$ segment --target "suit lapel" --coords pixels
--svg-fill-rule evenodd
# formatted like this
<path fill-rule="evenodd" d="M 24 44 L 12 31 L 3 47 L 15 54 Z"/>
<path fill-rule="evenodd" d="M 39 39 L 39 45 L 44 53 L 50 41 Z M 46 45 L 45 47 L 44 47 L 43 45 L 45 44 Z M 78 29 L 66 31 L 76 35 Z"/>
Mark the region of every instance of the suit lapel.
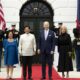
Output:
<path fill-rule="evenodd" d="M 45 34 L 43 29 L 42 31 L 42 36 L 45 41 Z"/>

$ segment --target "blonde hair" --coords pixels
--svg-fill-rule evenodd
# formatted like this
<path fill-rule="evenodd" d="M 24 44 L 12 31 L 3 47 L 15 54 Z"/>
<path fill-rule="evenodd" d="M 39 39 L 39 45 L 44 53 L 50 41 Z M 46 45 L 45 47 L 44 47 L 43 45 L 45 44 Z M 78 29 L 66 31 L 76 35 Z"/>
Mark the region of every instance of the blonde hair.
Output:
<path fill-rule="evenodd" d="M 60 36 L 62 33 L 62 29 L 65 29 L 65 33 L 67 33 L 67 27 L 64 25 L 61 26 L 59 32 L 60 30 Z"/>

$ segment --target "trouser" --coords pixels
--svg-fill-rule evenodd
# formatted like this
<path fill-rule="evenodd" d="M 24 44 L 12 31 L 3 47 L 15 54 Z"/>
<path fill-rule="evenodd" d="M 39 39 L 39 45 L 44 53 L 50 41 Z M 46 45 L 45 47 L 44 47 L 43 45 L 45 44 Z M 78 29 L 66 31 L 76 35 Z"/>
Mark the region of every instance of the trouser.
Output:
<path fill-rule="evenodd" d="M 80 47 L 76 49 L 75 48 L 76 56 L 76 62 L 77 66 L 76 64 L 77 71 L 80 71 Z"/>
<path fill-rule="evenodd" d="M 23 72 L 23 77 L 26 77 L 28 71 L 28 78 L 31 78 L 32 74 L 32 60 L 33 56 L 22 56 L 22 60 Z M 28 70 L 27 72 L 27 68 L 28 66 Z"/>
<path fill-rule="evenodd" d="M 0 50 L 0 67 L 1 67 L 2 55 L 2 47 Z"/>
<path fill-rule="evenodd" d="M 46 75 L 46 63 L 48 63 L 48 75 L 50 79 L 52 76 L 52 71 L 53 59 L 53 55 L 52 54 L 48 54 L 44 53 L 41 55 L 42 59 L 42 79 L 43 77 L 45 80 Z"/>

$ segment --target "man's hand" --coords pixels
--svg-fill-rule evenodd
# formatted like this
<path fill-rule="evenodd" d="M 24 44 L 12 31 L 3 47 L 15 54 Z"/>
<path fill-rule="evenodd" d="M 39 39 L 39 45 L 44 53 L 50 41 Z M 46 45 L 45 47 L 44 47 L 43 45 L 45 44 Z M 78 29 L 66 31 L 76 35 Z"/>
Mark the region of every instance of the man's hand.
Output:
<path fill-rule="evenodd" d="M 72 52 L 68 52 L 70 57 L 71 57 Z"/>
<path fill-rule="evenodd" d="M 51 55 L 52 54 L 55 52 L 51 51 Z"/>
<path fill-rule="evenodd" d="M 38 48 L 37 53 L 40 54 L 40 49 L 39 50 Z"/>
<path fill-rule="evenodd" d="M 20 54 L 19 52 L 20 56 L 22 56 L 21 52 Z"/>
<path fill-rule="evenodd" d="M 34 51 L 34 55 L 36 55 L 36 51 Z"/>

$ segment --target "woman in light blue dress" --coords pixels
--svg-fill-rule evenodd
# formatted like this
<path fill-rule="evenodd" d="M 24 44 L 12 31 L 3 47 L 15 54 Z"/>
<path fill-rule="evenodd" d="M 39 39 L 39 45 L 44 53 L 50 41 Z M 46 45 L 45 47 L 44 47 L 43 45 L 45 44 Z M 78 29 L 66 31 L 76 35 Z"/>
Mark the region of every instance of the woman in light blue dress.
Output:
<path fill-rule="evenodd" d="M 17 40 L 14 39 L 13 36 L 14 35 L 12 31 L 9 31 L 8 34 L 8 39 L 4 39 L 3 43 L 4 51 L 4 64 L 6 65 L 7 69 L 7 78 L 12 78 L 13 72 L 13 66 L 14 64 L 18 64 L 18 51 Z"/>

